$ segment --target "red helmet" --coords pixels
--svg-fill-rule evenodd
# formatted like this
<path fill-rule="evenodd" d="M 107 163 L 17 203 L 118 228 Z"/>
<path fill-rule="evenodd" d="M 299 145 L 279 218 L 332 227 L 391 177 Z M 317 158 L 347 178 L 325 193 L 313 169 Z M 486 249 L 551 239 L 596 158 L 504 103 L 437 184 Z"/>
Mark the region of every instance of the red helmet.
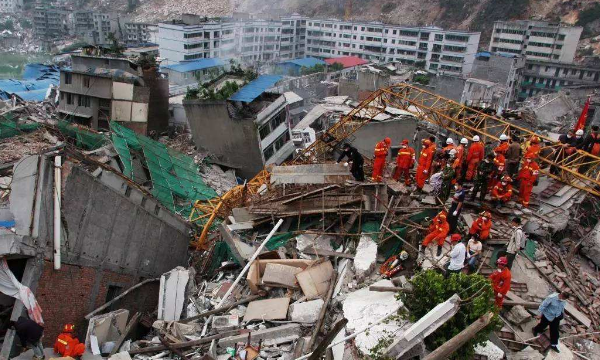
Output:
<path fill-rule="evenodd" d="M 491 215 L 492 216 L 490 212 L 488 211 L 483 211 L 481 214 L 482 217 L 487 217 L 485 218 L 491 219 Z"/>
<path fill-rule="evenodd" d="M 454 242 L 460 241 L 462 238 L 463 237 L 459 234 L 452 234 L 451 237 L 451 241 Z"/>
<path fill-rule="evenodd" d="M 504 182 L 510 183 L 512 182 L 512 178 L 510 176 L 506 175 L 502 177 L 501 181 Z"/>
<path fill-rule="evenodd" d="M 63 332 L 72 333 L 74 331 L 75 325 L 73 324 L 65 324 L 63 328 Z"/>
<path fill-rule="evenodd" d="M 507 266 L 508 264 L 508 260 L 506 256 L 503 256 L 498 258 L 496 263 L 497 263 L 498 266 Z"/>
<path fill-rule="evenodd" d="M 409 142 L 408 139 L 403 139 L 402 142 L 403 143 L 401 144 L 408 145 Z"/>
<path fill-rule="evenodd" d="M 430 146 L 432 144 L 430 140 L 428 139 L 426 139 L 422 141 L 423 145 L 428 146 Z"/>
<path fill-rule="evenodd" d="M 531 143 L 536 144 L 540 142 L 540 138 L 538 136 L 534 135 L 531 138 Z"/>
<path fill-rule="evenodd" d="M 526 154 L 525 159 L 533 159 L 536 157 L 532 154 Z"/>
<path fill-rule="evenodd" d="M 391 143 L 391 139 L 388 137 L 387 136 L 384 140 L 384 142 L 388 145 L 392 144 Z"/>

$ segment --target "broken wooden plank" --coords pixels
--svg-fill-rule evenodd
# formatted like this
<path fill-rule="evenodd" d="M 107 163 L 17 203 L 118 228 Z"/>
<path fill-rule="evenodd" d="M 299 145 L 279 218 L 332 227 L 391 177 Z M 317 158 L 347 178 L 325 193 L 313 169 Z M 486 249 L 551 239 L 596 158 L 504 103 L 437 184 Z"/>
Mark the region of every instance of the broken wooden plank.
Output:
<path fill-rule="evenodd" d="M 322 355 L 326 350 L 331 342 L 333 341 L 336 336 L 346 325 L 348 321 L 346 318 L 343 318 L 334 325 L 332 329 L 324 338 L 315 349 L 307 360 L 316 360 L 320 359 Z"/>
<path fill-rule="evenodd" d="M 246 298 L 238 301 L 219 308 L 214 309 L 197 315 L 189 318 L 179 320 L 178 323 L 188 323 L 192 321 L 200 319 L 205 317 L 223 312 L 230 310 L 234 307 L 245 304 L 258 299 L 264 296 L 264 294 L 260 294 L 258 295 L 253 295 Z"/>
<path fill-rule="evenodd" d="M 178 349 L 173 347 L 165 338 L 163 335 L 159 335 L 159 339 L 162 344 L 166 347 L 168 348 L 168 350 L 177 355 L 183 360 L 188 360 L 188 357 L 185 356 L 182 351 Z"/>
<path fill-rule="evenodd" d="M 313 332 L 307 346 L 307 350 L 311 351 L 315 343 L 317 337 L 323 325 L 328 308 L 329 304 L 331 300 L 337 277 L 337 273 L 333 272 L 329 280 L 329 286 L 326 294 L 324 299 L 324 303 L 320 311 L 318 319 Z"/>
<path fill-rule="evenodd" d="M 308 197 L 312 195 L 315 195 L 320 194 L 325 191 L 328 191 L 334 189 L 341 187 L 340 186 L 336 184 L 332 185 L 331 185 L 311 191 L 303 193 L 302 194 L 280 202 L 280 204 L 287 204 L 300 199 Z"/>
<path fill-rule="evenodd" d="M 171 344 L 171 347 L 179 349 L 193 347 L 198 346 L 204 344 L 210 343 L 214 340 L 217 340 L 228 337 L 237 335 L 242 331 L 239 329 L 230 331 L 215 335 L 202 338 L 202 339 L 179 343 Z M 167 346 L 161 345 L 163 346 L 156 346 L 131 350 L 129 352 L 130 355 L 140 354 L 152 352 L 158 352 L 168 350 Z"/>
<path fill-rule="evenodd" d="M 125 329 L 118 339 L 115 343 L 115 344 L 109 355 L 109 357 L 117 353 L 119 349 L 125 340 L 129 335 L 133 329 L 138 323 L 141 317 L 141 313 L 137 311 L 134 315 L 129 321 Z"/>
<path fill-rule="evenodd" d="M 409 290 L 401 287 L 385 286 L 370 286 L 369 289 L 370 291 L 381 292 L 413 292 Z"/>

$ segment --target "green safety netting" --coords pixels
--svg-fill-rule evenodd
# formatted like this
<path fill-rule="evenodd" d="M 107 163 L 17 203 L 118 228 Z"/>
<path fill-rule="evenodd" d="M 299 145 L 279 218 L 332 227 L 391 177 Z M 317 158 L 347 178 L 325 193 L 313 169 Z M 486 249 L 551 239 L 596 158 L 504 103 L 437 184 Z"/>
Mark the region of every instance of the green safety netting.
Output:
<path fill-rule="evenodd" d="M 30 132 L 36 130 L 41 126 L 37 123 L 25 124 L 19 124 L 10 113 L 0 117 L 0 139 L 9 138 L 20 134 L 26 132 Z"/>
<path fill-rule="evenodd" d="M 148 170 L 152 183 L 152 195 L 158 199 L 163 205 L 172 211 L 187 217 L 191 211 L 193 202 L 197 200 L 207 200 L 217 197 L 217 193 L 211 188 L 205 184 L 199 173 L 199 169 L 192 158 L 169 148 L 163 144 L 141 135 L 115 122 L 111 122 L 112 140 L 124 168 L 123 173 L 137 183 L 146 179 L 137 178 L 134 169 L 134 159 L 141 162 Z"/>
<path fill-rule="evenodd" d="M 85 148 L 89 150 L 94 150 L 99 148 L 107 144 L 108 139 L 105 135 L 87 130 L 72 124 L 67 121 L 59 121 L 58 127 L 62 134 L 74 140 L 77 147 Z"/>

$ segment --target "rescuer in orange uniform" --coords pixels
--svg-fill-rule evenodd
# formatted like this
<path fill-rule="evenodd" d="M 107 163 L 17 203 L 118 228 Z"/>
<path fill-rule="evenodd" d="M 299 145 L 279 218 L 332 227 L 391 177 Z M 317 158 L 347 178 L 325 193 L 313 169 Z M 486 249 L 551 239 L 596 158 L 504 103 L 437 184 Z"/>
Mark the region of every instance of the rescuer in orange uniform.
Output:
<path fill-rule="evenodd" d="M 531 155 L 525 156 L 525 161 L 517 177 L 520 182 L 519 193 L 519 199 L 523 206 L 528 207 L 531 193 L 534 185 L 537 179 L 539 172 L 539 165 L 536 163 Z"/>
<path fill-rule="evenodd" d="M 433 160 L 435 149 L 435 145 L 429 140 L 423 140 L 423 148 L 421 151 L 420 156 L 418 160 L 418 166 L 416 172 L 416 181 L 418 189 L 422 189 L 426 181 L 429 177 L 429 171 Z"/>
<path fill-rule="evenodd" d="M 472 235 L 476 235 L 475 234 L 479 235 L 479 239 L 482 241 L 486 240 L 489 236 L 492 225 L 491 218 L 491 213 L 488 211 L 484 211 L 472 224 L 468 234 Z"/>
<path fill-rule="evenodd" d="M 462 138 L 459 145 L 456 148 L 456 152 L 455 159 L 453 165 L 454 170 L 455 168 L 456 180 L 460 179 L 464 177 L 463 173 L 465 160 L 465 152 L 468 141 L 466 138 Z"/>
<path fill-rule="evenodd" d="M 494 164 L 495 168 L 491 176 L 490 187 L 492 190 L 503 175 L 506 165 L 506 160 L 505 155 L 509 148 L 508 138 L 504 133 L 500 137 L 500 144 L 494 150 L 495 157 L 494 160 Z"/>
<path fill-rule="evenodd" d="M 438 247 L 437 252 L 437 256 L 440 256 L 441 254 L 445 239 L 448 234 L 449 230 L 449 225 L 447 221 L 447 214 L 445 211 L 441 211 L 432 221 L 432 223 L 429 228 L 429 233 L 424 239 L 422 243 L 422 248 L 427 247 L 432 241 L 437 241 Z"/>
<path fill-rule="evenodd" d="M 73 357 L 73 358 L 81 356 L 85 351 L 85 344 L 79 342 L 77 338 L 72 335 L 74 330 L 74 324 L 65 324 L 62 333 L 58 337 L 54 345 L 54 352 L 61 355 L 63 357 Z"/>
<path fill-rule="evenodd" d="M 540 143 L 540 139 L 537 135 L 532 135 L 530 139 L 530 144 L 527 148 L 525 153 L 525 157 L 529 155 L 532 156 L 532 159 L 537 159 L 539 156 L 541 149 Z"/>
<path fill-rule="evenodd" d="M 501 180 L 502 181 L 498 183 L 492 188 L 491 195 L 492 201 L 495 207 L 497 208 L 511 200 L 512 194 L 512 178 L 506 174 Z"/>
<path fill-rule="evenodd" d="M 509 260 L 504 256 L 497 259 L 497 265 L 498 269 L 491 274 L 490 277 L 495 297 L 495 303 L 498 308 L 502 308 L 503 302 L 507 294 L 510 289 L 511 283 L 511 273 L 507 266 Z"/>
<path fill-rule="evenodd" d="M 374 152 L 374 162 L 373 167 L 372 180 L 376 182 L 381 182 L 383 178 L 383 173 L 386 167 L 387 156 L 391 142 L 391 140 L 388 136 L 384 140 L 379 142 L 376 146 Z"/>
<path fill-rule="evenodd" d="M 414 166 L 415 160 L 415 150 L 408 145 L 409 141 L 406 139 L 404 139 L 398 152 L 396 160 L 396 168 L 393 176 L 394 180 L 399 181 L 402 176 L 404 176 L 406 185 L 410 185 L 411 181 L 410 176 L 410 170 Z"/>
<path fill-rule="evenodd" d="M 485 150 L 483 145 L 480 141 L 478 134 L 473 137 L 473 142 L 469 148 L 467 154 L 466 162 L 467 164 L 467 169 L 465 178 L 468 182 L 472 180 L 476 172 L 479 162 L 483 160 L 485 154 Z"/>

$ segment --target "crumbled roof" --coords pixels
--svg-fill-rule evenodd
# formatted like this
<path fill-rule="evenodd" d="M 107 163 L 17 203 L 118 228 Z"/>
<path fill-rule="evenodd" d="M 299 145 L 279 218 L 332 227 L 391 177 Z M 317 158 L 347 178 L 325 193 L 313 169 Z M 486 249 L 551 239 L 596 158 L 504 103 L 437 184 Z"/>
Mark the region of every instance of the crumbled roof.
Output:
<path fill-rule="evenodd" d="M 326 63 L 331 65 L 335 63 L 340 63 L 346 68 L 362 65 L 369 63 L 369 61 L 361 59 L 361 58 L 353 56 L 343 56 L 345 57 L 330 58 L 325 60 Z"/>
<path fill-rule="evenodd" d="M 167 69 L 179 72 L 183 72 L 194 71 L 220 66 L 224 66 L 225 64 L 221 59 L 215 58 L 207 58 L 203 59 L 196 59 L 198 60 L 180 62 L 172 65 L 160 66 L 164 69 Z"/>
<path fill-rule="evenodd" d="M 234 94 L 228 100 L 234 101 L 238 101 L 242 102 L 249 103 L 253 101 L 268 89 L 274 86 L 278 81 L 282 79 L 282 76 L 276 75 L 261 75 L 256 79 L 249 83 Z"/>
<path fill-rule="evenodd" d="M 137 85 L 144 85 L 144 80 L 140 77 L 132 74 L 123 70 L 117 69 L 98 68 L 94 67 L 90 67 L 85 70 L 76 70 L 68 69 L 62 71 L 69 72 L 78 74 L 91 75 L 112 79 L 116 81 L 129 83 Z"/>
<path fill-rule="evenodd" d="M 58 67 L 39 64 L 29 64 L 25 67 L 22 80 L 16 79 L 10 79 L 0 80 L 0 100 L 8 100 L 14 94 L 26 101 L 44 101 L 48 88 L 52 85 L 58 85 L 60 76 Z"/>
<path fill-rule="evenodd" d="M 327 63 L 326 62 L 316 58 L 310 57 L 305 57 L 307 58 L 303 58 L 288 60 L 281 63 L 284 64 L 292 64 L 308 68 L 313 67 L 316 65 L 324 65 Z"/>

